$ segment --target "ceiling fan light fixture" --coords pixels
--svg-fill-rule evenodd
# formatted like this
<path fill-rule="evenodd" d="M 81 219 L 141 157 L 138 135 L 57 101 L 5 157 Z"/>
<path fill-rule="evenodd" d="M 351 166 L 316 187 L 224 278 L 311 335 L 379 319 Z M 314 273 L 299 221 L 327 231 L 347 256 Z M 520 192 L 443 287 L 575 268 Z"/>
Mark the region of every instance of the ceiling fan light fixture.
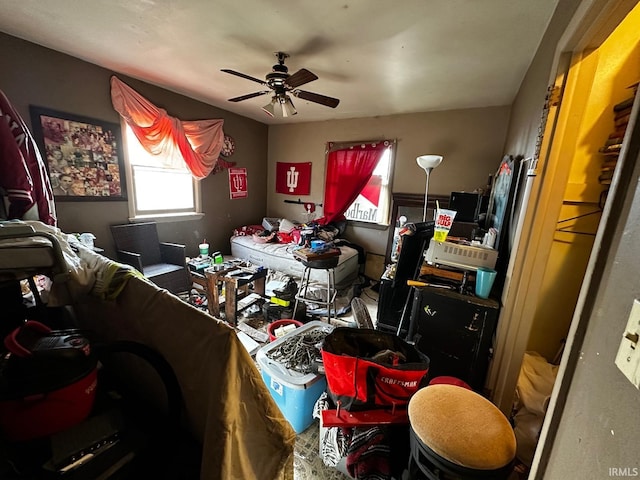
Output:
<path fill-rule="evenodd" d="M 297 114 L 297 112 L 290 97 L 286 95 L 285 96 L 280 98 L 280 101 L 282 109 L 282 116 L 286 118 Z"/>
<path fill-rule="evenodd" d="M 283 61 L 290 56 L 283 52 L 275 52 L 279 64 L 272 66 L 272 71 L 266 75 L 264 80 L 230 69 L 222 69 L 221 71 L 259 84 L 270 89 L 259 91 L 228 99 L 232 102 L 240 102 L 273 92 L 272 102 L 260 108 L 272 117 L 289 117 L 298 114 L 288 93 L 303 99 L 303 100 L 332 108 L 336 108 L 340 102 L 340 99 L 329 97 L 317 93 L 296 89 L 318 79 L 317 75 L 303 68 L 290 75 Z"/>
<path fill-rule="evenodd" d="M 269 115 L 269 116 L 274 117 L 276 112 L 275 107 L 276 101 L 276 97 L 274 96 L 271 101 L 271 102 L 266 105 L 262 107 L 262 110 Z"/>

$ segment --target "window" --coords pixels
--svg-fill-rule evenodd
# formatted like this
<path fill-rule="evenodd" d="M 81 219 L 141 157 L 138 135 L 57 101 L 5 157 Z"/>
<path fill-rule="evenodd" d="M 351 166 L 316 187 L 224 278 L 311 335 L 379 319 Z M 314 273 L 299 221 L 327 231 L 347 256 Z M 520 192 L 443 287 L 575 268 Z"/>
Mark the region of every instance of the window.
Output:
<path fill-rule="evenodd" d="M 391 190 L 390 184 L 393 161 L 393 145 L 390 145 L 383 153 L 375 168 L 371 177 L 354 202 L 350 205 L 345 213 L 345 217 L 349 220 L 374 224 L 388 225 L 389 221 Z"/>
<path fill-rule="evenodd" d="M 127 153 L 128 185 L 130 193 L 129 198 L 130 217 L 137 218 L 196 214 L 200 212 L 200 198 L 199 181 L 193 177 L 186 165 L 178 149 L 173 149 L 170 154 L 162 155 L 153 155 L 146 151 L 140 143 L 129 126 L 125 124 L 125 146 Z"/>

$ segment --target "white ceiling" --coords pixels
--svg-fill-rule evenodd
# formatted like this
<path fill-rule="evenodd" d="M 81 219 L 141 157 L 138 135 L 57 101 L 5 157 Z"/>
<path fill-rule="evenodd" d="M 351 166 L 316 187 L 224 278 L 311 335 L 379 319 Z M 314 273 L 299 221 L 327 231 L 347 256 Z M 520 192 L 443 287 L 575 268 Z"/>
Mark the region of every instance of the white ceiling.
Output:
<path fill-rule="evenodd" d="M 0 31 L 13 35 L 265 123 L 292 123 L 510 104 L 534 55 L 558 0 L 332 0 L 0 0 Z M 270 100 L 269 94 L 234 104 L 227 99 L 265 89 L 260 84 L 219 71 L 228 68 L 262 79 L 276 62 L 275 51 L 291 54 L 286 63 L 290 74 L 305 67 L 320 78 L 299 88 L 342 100 L 336 109 L 293 98 L 298 114 L 287 119 L 269 118 L 260 108 Z"/>

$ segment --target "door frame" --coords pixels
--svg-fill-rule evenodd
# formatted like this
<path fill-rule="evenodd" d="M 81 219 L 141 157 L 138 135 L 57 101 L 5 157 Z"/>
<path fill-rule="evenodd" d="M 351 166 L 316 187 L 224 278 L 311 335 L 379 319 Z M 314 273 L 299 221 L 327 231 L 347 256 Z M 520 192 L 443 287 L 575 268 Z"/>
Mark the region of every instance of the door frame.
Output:
<path fill-rule="evenodd" d="M 561 88 L 561 103 L 550 108 L 537 167 L 533 173 L 538 175 L 532 186 L 530 198 L 516 233 L 514 250 L 510 260 L 502 299 L 503 305 L 496 335 L 496 352 L 488 383 L 494 403 L 508 416 L 511 412 L 519 373 L 526 348 L 540 291 L 540 281 L 548 258 L 570 168 L 570 162 L 562 162 L 561 143 L 571 136 L 569 125 L 580 106 L 577 80 L 576 69 L 583 68 L 582 74 L 589 74 L 578 61 L 604 41 L 636 5 L 636 0 L 586 0 L 581 3 L 557 46 L 549 83 Z M 545 466 L 550 454 L 580 347 L 593 304 L 590 297 L 599 285 L 593 279 L 594 273 L 601 271 L 606 261 L 609 239 L 603 238 L 603 228 L 608 223 L 617 222 L 619 211 L 612 211 L 610 200 L 602 213 L 601 221 L 570 328 L 569 334 L 533 464 L 530 479 L 543 478 Z M 622 195 L 614 181 L 609 192 L 611 200 Z"/>

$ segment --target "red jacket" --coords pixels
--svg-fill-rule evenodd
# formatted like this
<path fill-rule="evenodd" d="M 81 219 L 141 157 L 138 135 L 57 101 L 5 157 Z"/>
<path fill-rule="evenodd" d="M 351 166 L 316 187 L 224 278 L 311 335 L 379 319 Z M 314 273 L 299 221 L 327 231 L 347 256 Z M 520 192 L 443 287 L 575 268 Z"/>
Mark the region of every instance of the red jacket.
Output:
<path fill-rule="evenodd" d="M 8 215 L 10 219 L 22 219 L 31 208 L 36 207 L 38 219 L 46 224 L 56 226 L 56 219 L 53 195 L 46 167 L 33 138 L 27 126 L 19 114 L 10 103 L 4 93 L 0 90 L 0 187 L 4 188 L 8 196 L 10 205 Z"/>

